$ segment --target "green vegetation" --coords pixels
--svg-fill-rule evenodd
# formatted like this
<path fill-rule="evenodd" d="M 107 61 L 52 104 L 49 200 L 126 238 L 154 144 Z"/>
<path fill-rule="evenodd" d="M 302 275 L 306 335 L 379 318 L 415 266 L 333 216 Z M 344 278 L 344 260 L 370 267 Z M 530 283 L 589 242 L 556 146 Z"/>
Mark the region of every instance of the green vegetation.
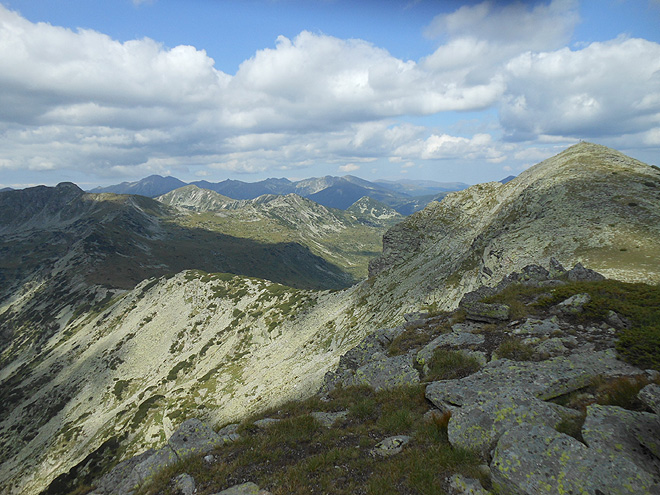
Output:
<path fill-rule="evenodd" d="M 519 339 L 511 337 L 505 339 L 498 347 L 495 352 L 498 357 L 517 361 L 528 361 L 532 359 L 534 352 L 533 347 L 524 343 Z"/>
<path fill-rule="evenodd" d="M 602 323 L 607 321 L 613 311 L 630 322 L 629 326 L 618 331 L 616 349 L 620 357 L 631 364 L 646 369 L 660 370 L 660 286 L 640 283 L 629 283 L 612 280 L 604 280 L 593 282 L 574 282 L 550 289 L 542 287 L 532 287 L 515 284 L 498 294 L 483 300 L 487 302 L 507 303 L 512 309 L 512 318 L 521 318 L 533 315 L 542 310 L 546 310 L 576 294 L 588 293 L 592 300 L 584 306 L 584 310 L 572 316 L 577 324 Z M 514 342 L 507 342 L 502 351 L 518 355 L 520 359 L 529 359 L 527 352 Z"/>
<path fill-rule="evenodd" d="M 428 364 L 429 372 L 425 378 L 429 381 L 446 380 L 463 378 L 479 370 L 481 366 L 478 360 L 462 351 L 454 351 L 442 349 L 436 349 Z"/>
<path fill-rule="evenodd" d="M 150 485 L 142 488 L 139 495 L 174 494 L 170 480 L 184 471 L 194 477 L 202 494 L 214 493 L 248 479 L 277 495 L 320 493 L 343 494 L 444 493 L 445 478 L 452 473 L 459 472 L 472 477 L 481 477 L 476 466 L 482 461 L 475 453 L 451 447 L 447 440 L 446 430 L 448 418 L 439 417 L 426 421 L 421 418 L 428 408 L 422 386 L 410 386 L 388 391 L 376 392 L 368 387 L 352 387 L 336 390 L 326 403 L 315 397 L 303 402 L 293 402 L 245 421 L 240 425 L 241 439 L 218 450 L 217 455 L 221 461 L 209 465 L 200 458 L 192 458 L 169 468 L 156 477 Z M 412 439 L 400 454 L 385 458 L 376 458 L 369 453 L 379 441 L 394 434 L 410 435 Z M 348 417 L 329 428 L 324 427 L 309 414 L 314 411 L 337 411 L 350 410 Z M 254 421 L 262 417 L 272 417 L 282 420 L 264 429 L 254 428 Z"/>
<path fill-rule="evenodd" d="M 594 282 L 571 283 L 555 289 L 550 297 L 540 300 L 539 304 L 550 306 L 578 293 L 590 293 L 591 301 L 584 306 L 584 311 L 575 317 L 580 321 L 588 321 L 592 320 L 603 321 L 607 319 L 611 310 L 631 321 L 630 327 L 618 331 L 617 351 L 624 360 L 639 367 L 660 370 L 660 287 L 639 283 L 634 284 L 610 280 Z"/>

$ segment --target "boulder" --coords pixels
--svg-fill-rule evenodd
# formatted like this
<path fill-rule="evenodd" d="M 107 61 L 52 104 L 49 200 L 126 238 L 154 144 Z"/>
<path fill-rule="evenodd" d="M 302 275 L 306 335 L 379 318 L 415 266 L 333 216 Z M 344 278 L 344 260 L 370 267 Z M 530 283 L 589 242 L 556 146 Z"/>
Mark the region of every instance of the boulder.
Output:
<path fill-rule="evenodd" d="M 626 456 L 614 456 L 604 455 L 595 449 L 591 449 L 570 436 L 558 432 L 548 426 L 524 424 L 508 431 L 500 437 L 491 462 L 491 469 L 494 488 L 503 493 L 519 495 L 536 495 L 542 493 L 560 494 L 565 493 L 598 495 L 641 494 L 660 493 L 660 485 L 645 471 L 637 466 Z"/>
<path fill-rule="evenodd" d="M 554 306 L 551 310 L 553 312 L 565 314 L 577 314 L 582 313 L 584 309 L 584 305 L 588 304 L 591 300 L 591 296 L 587 293 L 580 293 L 572 296 Z"/>
<path fill-rule="evenodd" d="M 221 437 L 211 428 L 194 417 L 183 422 L 179 427 L 172 435 L 168 441 L 168 445 L 176 454 L 181 459 L 198 454 L 206 454 L 225 443 Z"/>
<path fill-rule="evenodd" d="M 472 405 L 463 406 L 454 412 L 448 424 L 448 439 L 453 446 L 479 451 L 484 456 L 488 456 L 490 452 L 495 446 L 500 436 L 506 431 L 521 424 L 546 425 L 554 428 L 563 418 L 559 411 L 566 410 L 566 414 L 571 414 L 571 410 L 525 395 L 504 395 L 510 390 L 506 390 L 502 395 L 486 401 Z"/>
<path fill-rule="evenodd" d="M 328 428 L 338 421 L 342 420 L 346 418 L 348 414 L 347 410 L 343 411 L 335 412 L 312 412 L 311 415 L 313 417 L 322 425 Z"/>
<path fill-rule="evenodd" d="M 135 466 L 130 477 L 136 476 L 140 484 L 142 484 L 149 480 L 159 473 L 165 468 L 174 464 L 179 460 L 176 453 L 168 444 L 155 451 L 151 455 Z"/>
<path fill-rule="evenodd" d="M 572 269 L 567 272 L 567 279 L 572 282 L 581 281 L 598 281 L 606 279 L 604 276 L 590 269 L 585 268 L 581 263 L 577 263 Z"/>
<path fill-rule="evenodd" d="M 587 445 L 605 456 L 613 457 L 624 456 L 630 459 L 635 465 L 644 470 L 650 475 L 660 477 L 660 418 L 655 414 L 631 411 L 615 406 L 605 406 L 596 404 L 588 406 L 586 419 L 582 429 L 582 435 Z"/>
<path fill-rule="evenodd" d="M 174 479 L 174 486 L 175 492 L 181 495 L 194 495 L 196 488 L 195 481 L 191 476 L 186 473 L 182 473 Z"/>
<path fill-rule="evenodd" d="M 410 441 L 411 437 L 404 435 L 399 435 L 386 438 L 377 444 L 370 452 L 374 456 L 386 457 L 397 454 L 402 451 L 404 446 Z"/>
<path fill-rule="evenodd" d="M 140 464 L 156 453 L 154 449 L 150 449 L 140 454 L 121 462 L 109 472 L 94 482 L 94 489 L 93 494 L 98 495 L 130 495 L 138 488 L 141 482 L 135 469 Z"/>
<path fill-rule="evenodd" d="M 604 377 L 634 376 L 639 374 L 639 369 L 617 360 L 613 350 L 581 352 L 566 356 L 561 356 L 540 362 L 520 362 L 503 359 L 490 362 L 479 371 L 463 379 L 439 381 L 429 384 L 426 389 L 426 397 L 439 409 L 446 410 L 446 404 L 461 406 L 485 401 L 501 396 L 507 389 L 515 390 L 510 395 L 517 393 L 527 394 L 544 400 L 559 396 L 582 388 L 590 383 L 592 379 L 600 375 Z"/>
<path fill-rule="evenodd" d="M 515 328 L 512 333 L 516 334 L 520 334 L 542 336 L 548 336 L 555 332 L 560 330 L 557 317 L 555 316 L 550 318 L 541 320 L 539 319 L 526 319 L 524 323 Z"/>
<path fill-rule="evenodd" d="M 660 385 L 653 383 L 646 386 L 639 391 L 638 397 L 643 403 L 657 414 L 660 415 Z"/>
<path fill-rule="evenodd" d="M 453 348 L 451 349 L 467 347 L 473 345 L 479 345 L 484 343 L 485 339 L 483 335 L 479 334 L 475 334 L 468 332 L 450 332 L 437 337 L 419 351 L 416 356 L 416 362 L 420 365 L 428 364 L 434 352 L 437 348 L 444 347 Z"/>
<path fill-rule="evenodd" d="M 414 369 L 411 355 L 403 355 L 388 358 L 382 355 L 372 361 L 356 370 L 354 374 L 345 385 L 367 385 L 377 390 L 390 389 L 398 386 L 415 384 L 420 382 L 419 373 Z"/>
<path fill-rule="evenodd" d="M 495 323 L 509 320 L 510 316 L 510 307 L 504 304 L 491 304 L 480 302 L 473 302 L 465 305 L 464 308 L 466 311 L 466 318 L 470 320 L 491 323 Z"/>
<path fill-rule="evenodd" d="M 467 478 L 459 474 L 454 474 L 449 480 L 449 485 L 452 490 L 454 495 L 488 495 L 491 493 L 484 489 L 478 480 L 470 478 Z"/>

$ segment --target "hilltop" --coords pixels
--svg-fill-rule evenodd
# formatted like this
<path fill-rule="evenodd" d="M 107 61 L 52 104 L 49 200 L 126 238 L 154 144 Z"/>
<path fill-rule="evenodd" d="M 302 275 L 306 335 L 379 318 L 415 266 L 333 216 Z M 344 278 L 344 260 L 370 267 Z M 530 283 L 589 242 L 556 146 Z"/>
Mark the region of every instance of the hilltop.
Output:
<path fill-rule="evenodd" d="M 534 263 L 549 271 L 552 257 L 568 268 L 578 262 L 616 280 L 656 283 L 660 280 L 660 171 L 610 149 L 583 142 L 531 168 L 510 182 L 481 184 L 454 193 L 403 220 L 384 234 L 382 255 L 371 262 L 369 279 L 341 291 L 300 290 L 242 275 L 212 274 L 191 270 L 145 280 L 131 289 L 107 294 L 84 285 L 95 297 L 62 300 L 54 309 L 55 324 L 37 343 L 12 344 L 19 352 L 7 352 L 0 375 L 2 400 L 12 407 L 0 424 L 1 479 L 8 493 L 36 493 L 91 455 L 105 467 L 151 448 L 160 448 L 186 418 L 197 417 L 216 426 L 235 421 L 290 401 L 311 397 L 320 387 L 326 372 L 336 369 L 340 357 L 378 329 L 394 328 L 404 323 L 404 315 L 422 309 L 436 312 L 456 309 L 464 295 L 480 287 L 495 287 L 508 275 Z M 54 297 L 33 283 L 20 285 L 1 300 L 0 314 L 4 334 L 16 341 L 6 329 L 21 318 L 27 318 L 32 335 L 41 335 L 45 326 L 30 311 Z M 174 209 L 179 221 L 233 210 L 221 209 L 199 213 L 186 208 Z M 355 209 L 380 215 L 374 205 L 361 203 Z M 172 207 L 150 200 L 149 207 L 159 210 Z M 55 215 L 53 222 L 70 222 L 69 215 Z M 289 196 L 276 201 L 303 201 Z M 75 254 L 68 262 L 77 267 Z M 23 305 L 28 295 L 32 306 Z"/>

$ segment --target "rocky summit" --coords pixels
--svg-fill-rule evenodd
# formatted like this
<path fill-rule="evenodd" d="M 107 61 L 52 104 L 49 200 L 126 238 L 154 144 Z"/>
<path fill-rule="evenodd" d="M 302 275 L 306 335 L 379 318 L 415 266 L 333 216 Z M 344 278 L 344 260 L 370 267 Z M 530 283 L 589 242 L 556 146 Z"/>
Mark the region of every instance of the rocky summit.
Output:
<path fill-rule="evenodd" d="M 311 249 L 289 241 L 276 248 L 216 230 L 233 214 L 223 198 L 193 190 L 170 206 L 144 197 L 83 193 L 74 185 L 0 193 L 2 243 L 0 311 L 0 399 L 0 494 L 112 492 L 118 486 L 147 493 L 190 493 L 192 482 L 200 493 L 249 493 L 264 489 L 273 493 L 306 493 L 302 479 L 309 478 L 330 493 L 403 493 L 498 490 L 502 493 L 654 493 L 658 482 L 656 438 L 658 345 L 656 286 L 660 280 L 660 171 L 601 145 L 581 143 L 533 167 L 510 182 L 481 184 L 453 193 L 396 224 L 383 235 L 383 254 L 371 260 L 368 278 L 346 289 L 347 274 L 334 263 L 344 253 L 314 254 L 333 249 L 317 231 L 301 228 Z M 312 217 L 322 210 L 294 195 L 238 205 L 276 233 L 298 206 Z M 351 229 L 381 227 L 395 215 L 375 202 L 361 199 L 352 210 Z M 190 428 L 208 433 L 203 449 L 187 448 Z M 198 467 L 194 472 L 176 472 L 180 466 Z M 227 249 L 212 248 L 222 238 Z"/>

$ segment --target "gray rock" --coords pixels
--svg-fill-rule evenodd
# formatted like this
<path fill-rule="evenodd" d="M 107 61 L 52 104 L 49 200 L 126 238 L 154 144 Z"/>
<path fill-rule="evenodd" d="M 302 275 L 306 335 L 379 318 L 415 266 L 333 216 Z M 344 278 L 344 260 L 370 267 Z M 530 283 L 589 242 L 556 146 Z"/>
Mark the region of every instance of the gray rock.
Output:
<path fill-rule="evenodd" d="M 464 306 L 466 313 L 466 318 L 471 320 L 489 323 L 495 323 L 509 320 L 510 316 L 510 307 L 504 304 L 490 304 L 479 302 L 472 302 Z"/>
<path fill-rule="evenodd" d="M 548 280 L 550 274 L 548 270 L 539 265 L 528 265 L 523 268 L 521 273 L 520 280 L 523 282 L 527 282 L 527 285 L 533 285 L 533 282 L 539 282 L 543 281 Z"/>
<path fill-rule="evenodd" d="M 135 466 L 132 474 L 135 474 L 139 480 L 140 484 L 142 484 L 148 481 L 167 467 L 178 462 L 179 458 L 173 449 L 168 445 L 166 445 L 157 450 L 151 455 Z"/>
<path fill-rule="evenodd" d="M 556 315 L 548 319 L 541 320 L 537 319 L 528 319 L 521 325 L 515 328 L 512 333 L 517 334 L 521 334 L 543 336 L 548 336 L 553 333 L 561 330 Z"/>
<path fill-rule="evenodd" d="M 357 369 L 352 377 L 346 385 L 368 385 L 376 390 L 382 390 L 404 385 L 410 385 L 420 382 L 419 373 L 414 369 L 411 356 L 407 355 L 402 355 L 389 358 L 383 357 L 375 360 Z"/>
<path fill-rule="evenodd" d="M 412 313 L 408 313 L 404 314 L 404 319 L 407 323 L 408 322 L 416 320 L 423 320 L 429 318 L 429 313 L 425 312 L 414 312 Z"/>
<path fill-rule="evenodd" d="M 484 343 L 485 339 L 483 335 L 466 332 L 450 332 L 437 337 L 419 351 L 416 356 L 416 362 L 421 365 L 428 364 L 435 350 L 440 347 L 459 348 L 466 347 L 472 345 L 479 345 Z"/>
<path fill-rule="evenodd" d="M 576 294 L 559 303 L 552 308 L 552 311 L 563 314 L 578 314 L 584 311 L 584 305 L 588 304 L 591 300 L 591 296 L 587 293 L 579 293 L 581 294 Z"/>
<path fill-rule="evenodd" d="M 562 339 L 558 338 L 551 338 L 546 340 L 539 344 L 536 348 L 537 353 L 544 358 L 549 357 L 553 357 L 565 354 L 569 350 L 563 345 Z"/>
<path fill-rule="evenodd" d="M 387 457 L 401 452 L 404 446 L 410 441 L 411 437 L 404 435 L 399 435 L 386 438 L 377 444 L 370 452 L 371 454 L 376 456 Z"/>
<path fill-rule="evenodd" d="M 553 257 L 551 257 L 549 261 L 549 266 L 548 270 L 549 274 L 549 277 L 554 278 L 558 278 L 566 274 L 566 270 L 560 262 Z"/>
<path fill-rule="evenodd" d="M 263 428 L 267 428 L 281 421 L 280 419 L 270 418 L 265 418 L 258 420 L 253 423 L 256 427 L 263 429 Z"/>
<path fill-rule="evenodd" d="M 197 419 L 192 418 L 183 422 L 170 438 L 168 444 L 178 457 L 182 459 L 192 455 L 209 453 L 217 447 L 224 444 L 223 439 L 211 428 Z"/>
<path fill-rule="evenodd" d="M 182 473 L 174 479 L 174 488 L 179 494 L 184 495 L 194 495 L 196 487 L 194 479 L 189 475 L 185 473 Z"/>
<path fill-rule="evenodd" d="M 572 269 L 567 272 L 567 279 L 572 282 L 579 281 L 596 281 L 603 280 L 606 278 L 604 276 L 590 269 L 585 268 L 581 263 L 577 263 Z"/>
<path fill-rule="evenodd" d="M 470 478 L 467 478 L 459 474 L 454 474 L 448 481 L 454 495 L 488 495 L 491 493 L 484 489 L 478 480 Z"/>
<path fill-rule="evenodd" d="M 606 321 L 609 325 L 619 330 L 630 327 L 630 321 L 626 318 L 623 317 L 614 311 L 610 310 L 607 314 Z"/>
<path fill-rule="evenodd" d="M 340 411 L 338 412 L 312 412 L 311 415 L 313 417 L 320 423 L 324 426 L 329 428 L 336 422 L 344 419 L 348 416 L 348 411 Z"/>
<path fill-rule="evenodd" d="M 660 415 L 660 385 L 653 383 L 646 386 L 639 391 L 638 397 L 642 402 L 657 414 Z"/>
<path fill-rule="evenodd" d="M 260 489 L 259 486 L 252 482 L 248 482 L 240 485 L 236 485 L 213 495 L 270 495 L 270 492 Z"/>
<path fill-rule="evenodd" d="M 554 428 L 563 418 L 558 411 L 565 408 L 548 403 L 530 396 L 520 395 L 506 395 L 508 391 L 503 391 L 502 395 L 487 401 L 463 407 L 454 412 L 448 424 L 448 437 L 451 444 L 455 447 L 460 447 L 479 451 L 483 456 L 487 456 L 495 446 L 500 436 L 506 431 L 521 424 L 546 425 Z"/>
<path fill-rule="evenodd" d="M 234 423 L 236 424 L 230 424 L 224 427 L 217 432 L 218 435 L 221 439 L 224 444 L 229 444 L 234 442 L 240 439 L 240 434 L 236 433 L 240 424 Z"/>
<path fill-rule="evenodd" d="M 597 376 L 601 375 L 605 377 L 632 376 L 639 374 L 639 369 L 617 360 L 613 350 L 578 353 L 567 356 L 562 356 L 539 362 L 518 362 L 505 359 L 490 362 L 479 371 L 465 378 L 456 380 L 446 380 L 430 383 L 426 389 L 426 396 L 437 408 L 445 410 L 446 404 L 461 406 L 485 401 L 497 397 L 509 389 L 545 400 L 585 387 Z"/>
<path fill-rule="evenodd" d="M 104 495 L 126 495 L 130 494 L 139 487 L 141 481 L 138 475 L 135 471 L 135 467 L 150 457 L 155 453 L 155 449 L 150 449 L 140 454 L 121 462 L 110 471 L 99 479 L 95 481 L 94 485 L 95 489 L 95 494 Z"/>
<path fill-rule="evenodd" d="M 595 404 L 587 407 L 587 416 L 582 429 L 582 436 L 589 447 L 596 450 L 603 455 L 611 457 L 624 456 L 631 460 L 635 465 L 644 470 L 651 476 L 657 476 L 660 480 L 660 424 L 660 418 L 655 414 L 631 411 L 615 406 L 604 406 Z"/>
<path fill-rule="evenodd" d="M 638 467 L 626 456 L 607 456 L 587 447 L 575 439 L 546 426 L 536 426 L 525 424 L 509 430 L 500 437 L 491 464 L 492 477 L 494 488 L 504 493 L 519 495 L 536 495 L 541 493 L 564 494 L 574 493 L 618 495 L 619 494 L 643 494 L 660 493 L 660 487 L 648 473 Z"/>

